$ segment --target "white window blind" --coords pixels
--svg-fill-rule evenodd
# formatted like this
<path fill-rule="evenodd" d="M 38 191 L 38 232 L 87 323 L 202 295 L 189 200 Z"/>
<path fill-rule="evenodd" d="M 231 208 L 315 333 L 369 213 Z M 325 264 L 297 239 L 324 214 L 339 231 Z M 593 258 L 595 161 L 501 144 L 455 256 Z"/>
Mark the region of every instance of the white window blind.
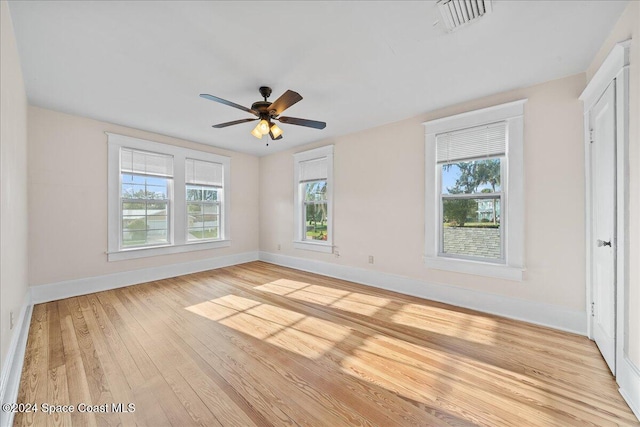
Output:
<path fill-rule="evenodd" d="M 210 162 L 187 158 L 185 161 L 186 181 L 187 184 L 198 184 L 219 187 L 223 187 L 223 165 L 219 163 Z"/>
<path fill-rule="evenodd" d="M 495 157 L 505 155 L 506 151 L 506 122 L 500 122 L 436 135 L 436 149 L 437 163 L 439 164 L 483 158 Z"/>
<path fill-rule="evenodd" d="M 328 176 L 328 162 L 326 157 L 319 158 L 300 162 L 299 177 L 299 182 L 307 182 L 321 180 L 326 180 Z"/>
<path fill-rule="evenodd" d="M 125 148 L 121 148 L 121 172 L 143 175 L 169 177 L 173 177 L 173 156 L 142 151 Z"/>

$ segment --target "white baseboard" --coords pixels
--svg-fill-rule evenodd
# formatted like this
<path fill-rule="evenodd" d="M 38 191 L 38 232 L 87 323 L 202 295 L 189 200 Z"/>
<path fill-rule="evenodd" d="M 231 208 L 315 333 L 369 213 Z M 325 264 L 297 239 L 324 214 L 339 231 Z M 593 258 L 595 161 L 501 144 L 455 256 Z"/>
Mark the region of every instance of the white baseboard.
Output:
<path fill-rule="evenodd" d="M 7 403 L 15 403 L 17 399 L 22 370 L 24 362 L 27 340 L 33 306 L 31 303 L 30 293 L 26 293 L 10 343 L 5 363 L 3 366 L 0 378 L 0 401 L 2 404 Z M 0 426 L 9 426 L 13 424 L 14 413 L 8 412 L 0 411 Z"/>
<path fill-rule="evenodd" d="M 103 291 L 187 274 L 219 268 L 258 260 L 258 252 L 246 252 L 238 254 L 183 263 L 166 265 L 105 275 L 35 286 L 31 286 L 31 301 L 35 304 Z"/>
<path fill-rule="evenodd" d="M 397 275 L 376 271 L 295 257 L 285 256 L 268 252 L 260 252 L 260 260 L 279 265 L 311 272 L 375 287 L 480 311 L 583 335 L 587 334 L 587 316 L 586 312 L 568 309 L 560 306 L 510 297 L 447 285 L 430 283 Z"/>
<path fill-rule="evenodd" d="M 616 381 L 620 387 L 618 390 L 640 422 L 640 370 L 626 355 L 621 358 L 623 363 L 618 363 Z"/>

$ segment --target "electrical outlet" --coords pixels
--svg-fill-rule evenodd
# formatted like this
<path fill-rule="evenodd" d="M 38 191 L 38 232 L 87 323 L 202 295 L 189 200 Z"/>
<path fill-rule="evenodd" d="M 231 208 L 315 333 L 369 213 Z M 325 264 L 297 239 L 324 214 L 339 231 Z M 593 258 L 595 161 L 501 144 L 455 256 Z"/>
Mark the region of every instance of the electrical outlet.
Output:
<path fill-rule="evenodd" d="M 10 329 L 13 329 L 14 325 L 14 321 L 15 321 L 14 317 L 14 313 L 12 310 L 10 313 Z"/>
<path fill-rule="evenodd" d="M 374 257 L 373 255 L 369 255 L 368 260 L 368 261 L 370 264 L 374 264 Z"/>
<path fill-rule="evenodd" d="M 277 250 L 280 251 L 281 249 L 281 244 L 278 244 L 277 246 Z"/>

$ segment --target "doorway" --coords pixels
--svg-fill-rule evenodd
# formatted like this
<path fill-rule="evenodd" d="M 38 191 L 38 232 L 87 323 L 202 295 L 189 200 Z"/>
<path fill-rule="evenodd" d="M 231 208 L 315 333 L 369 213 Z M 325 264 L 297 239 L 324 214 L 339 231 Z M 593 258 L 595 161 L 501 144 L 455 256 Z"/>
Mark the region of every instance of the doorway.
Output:
<path fill-rule="evenodd" d="M 628 370 L 624 360 L 625 348 L 625 332 L 628 320 L 627 308 L 625 304 L 628 269 L 628 222 L 626 214 L 628 203 L 628 143 L 629 99 L 628 95 L 630 40 L 616 44 L 579 98 L 584 105 L 586 228 L 586 307 L 588 336 L 595 341 L 607 364 L 619 383 L 628 377 Z"/>
<path fill-rule="evenodd" d="M 592 283 L 591 320 L 592 336 L 611 371 L 615 376 L 616 368 L 615 354 L 616 350 L 616 258 L 616 135 L 615 80 L 610 84 L 589 113 L 589 119 L 591 194 L 591 239 L 587 243 L 591 248 L 591 279 Z"/>

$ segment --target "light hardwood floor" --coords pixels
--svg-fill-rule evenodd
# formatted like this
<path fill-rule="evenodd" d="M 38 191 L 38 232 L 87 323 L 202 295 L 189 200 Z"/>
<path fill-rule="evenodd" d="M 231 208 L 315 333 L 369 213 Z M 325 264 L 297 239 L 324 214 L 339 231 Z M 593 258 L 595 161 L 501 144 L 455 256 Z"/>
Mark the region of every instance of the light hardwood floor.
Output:
<path fill-rule="evenodd" d="M 613 379 L 594 344 L 588 338 L 260 262 L 251 263 L 43 304 L 34 307 L 18 402 L 106 405 L 135 403 L 135 412 L 117 413 L 72 412 L 47 415 L 41 412 L 16 415 L 15 425 L 45 425 L 250 426 L 289 425 L 310 426 L 471 426 L 583 426 L 640 425 L 618 393 Z"/>

